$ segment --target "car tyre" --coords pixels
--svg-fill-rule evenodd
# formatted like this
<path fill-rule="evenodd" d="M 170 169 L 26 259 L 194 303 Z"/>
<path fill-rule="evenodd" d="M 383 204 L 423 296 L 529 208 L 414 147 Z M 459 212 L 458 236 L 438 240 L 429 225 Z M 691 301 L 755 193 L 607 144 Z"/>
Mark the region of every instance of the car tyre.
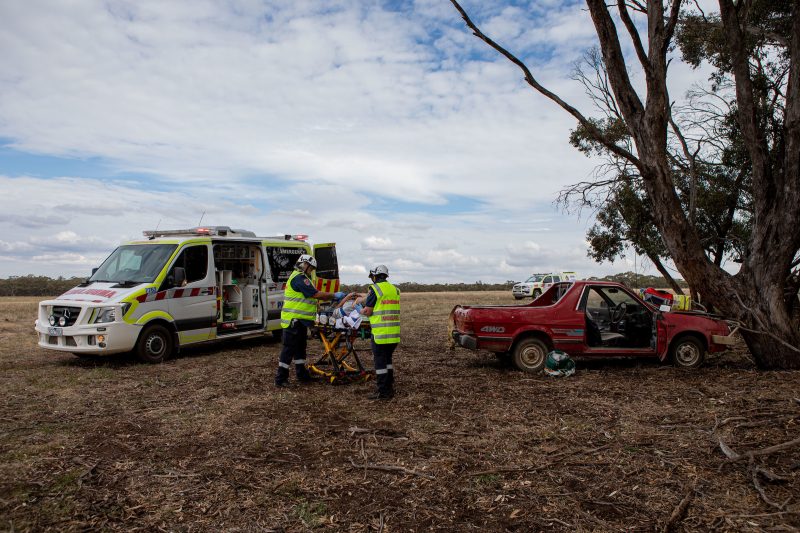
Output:
<path fill-rule="evenodd" d="M 670 349 L 670 356 L 671 360 L 676 367 L 685 368 L 697 368 L 701 366 L 705 358 L 705 347 L 702 341 L 693 335 L 688 335 L 679 338 L 674 341 Z"/>
<path fill-rule="evenodd" d="M 515 300 L 520 300 L 524 298 L 522 296 L 518 296 L 514 295 Z"/>
<path fill-rule="evenodd" d="M 149 363 L 158 363 L 162 362 L 172 354 L 174 345 L 172 333 L 165 327 L 159 324 L 153 324 L 145 328 L 140 335 L 135 351 L 136 355 L 141 361 Z"/>
<path fill-rule="evenodd" d="M 540 295 L 541 297 L 542 291 L 539 289 L 535 289 L 533 292 L 532 297 L 533 299 L 537 299 Z"/>
<path fill-rule="evenodd" d="M 547 345 L 541 340 L 537 338 L 527 338 L 518 342 L 513 349 L 512 358 L 514 366 L 520 370 L 530 373 L 536 373 L 542 371 L 545 365 L 548 352 L 549 352 Z"/>

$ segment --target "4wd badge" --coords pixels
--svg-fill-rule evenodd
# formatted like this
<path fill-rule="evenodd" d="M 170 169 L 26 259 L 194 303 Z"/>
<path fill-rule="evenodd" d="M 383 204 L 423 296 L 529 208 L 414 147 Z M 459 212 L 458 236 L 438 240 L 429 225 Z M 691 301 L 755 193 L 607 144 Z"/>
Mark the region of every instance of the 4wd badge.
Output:
<path fill-rule="evenodd" d="M 480 331 L 486 333 L 503 333 L 505 332 L 505 328 L 501 326 L 483 326 Z"/>

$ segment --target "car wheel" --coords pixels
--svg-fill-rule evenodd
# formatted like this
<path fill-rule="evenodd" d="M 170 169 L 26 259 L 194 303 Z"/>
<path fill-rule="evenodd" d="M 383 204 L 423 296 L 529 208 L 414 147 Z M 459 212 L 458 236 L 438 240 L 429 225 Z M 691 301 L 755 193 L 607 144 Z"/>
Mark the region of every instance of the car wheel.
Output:
<path fill-rule="evenodd" d="M 524 298 L 522 296 L 518 296 L 514 295 L 515 300 L 520 300 Z"/>
<path fill-rule="evenodd" d="M 164 326 L 158 324 L 154 324 L 146 327 L 140 336 L 136 348 L 136 354 L 139 359 L 145 362 L 152 363 L 159 363 L 171 355 L 173 348 L 173 337 L 171 332 Z"/>
<path fill-rule="evenodd" d="M 532 298 L 534 299 L 538 298 L 542 293 L 540 289 L 536 289 L 533 291 Z"/>
<path fill-rule="evenodd" d="M 515 345 L 512 355 L 512 359 L 514 366 L 520 370 L 531 373 L 535 373 L 540 371 L 544 368 L 548 351 L 546 344 L 538 338 L 528 338 L 520 341 Z"/>
<path fill-rule="evenodd" d="M 702 365 L 705 357 L 705 348 L 702 342 L 696 336 L 685 336 L 675 340 L 671 346 L 670 355 L 672 361 L 675 366 L 685 368 L 696 368 Z"/>

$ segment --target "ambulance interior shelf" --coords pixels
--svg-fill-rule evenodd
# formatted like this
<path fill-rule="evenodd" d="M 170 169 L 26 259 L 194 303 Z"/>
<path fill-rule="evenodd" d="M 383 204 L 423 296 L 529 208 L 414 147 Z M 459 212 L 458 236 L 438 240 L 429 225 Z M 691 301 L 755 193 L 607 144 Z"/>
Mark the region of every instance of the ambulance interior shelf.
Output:
<path fill-rule="evenodd" d="M 214 259 L 217 271 L 216 280 L 218 291 L 219 308 L 218 317 L 219 329 L 241 329 L 248 326 L 257 326 L 263 323 L 263 318 L 260 300 L 260 279 L 262 275 L 262 260 L 258 245 L 243 243 L 234 244 L 214 244 Z"/>

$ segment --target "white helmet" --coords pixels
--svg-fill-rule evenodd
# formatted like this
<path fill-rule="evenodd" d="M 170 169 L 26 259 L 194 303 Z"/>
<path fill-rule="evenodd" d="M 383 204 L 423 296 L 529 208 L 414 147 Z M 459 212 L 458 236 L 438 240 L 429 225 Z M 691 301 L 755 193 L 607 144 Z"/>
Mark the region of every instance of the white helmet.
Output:
<path fill-rule="evenodd" d="M 380 275 L 388 276 L 389 274 L 388 267 L 384 265 L 378 265 L 369 272 L 369 277 L 374 277 Z"/>
<path fill-rule="evenodd" d="M 306 263 L 310 266 L 315 269 L 317 268 L 317 263 L 316 259 L 312 256 L 308 254 L 301 254 L 296 263 L 297 267 L 302 263 Z"/>

